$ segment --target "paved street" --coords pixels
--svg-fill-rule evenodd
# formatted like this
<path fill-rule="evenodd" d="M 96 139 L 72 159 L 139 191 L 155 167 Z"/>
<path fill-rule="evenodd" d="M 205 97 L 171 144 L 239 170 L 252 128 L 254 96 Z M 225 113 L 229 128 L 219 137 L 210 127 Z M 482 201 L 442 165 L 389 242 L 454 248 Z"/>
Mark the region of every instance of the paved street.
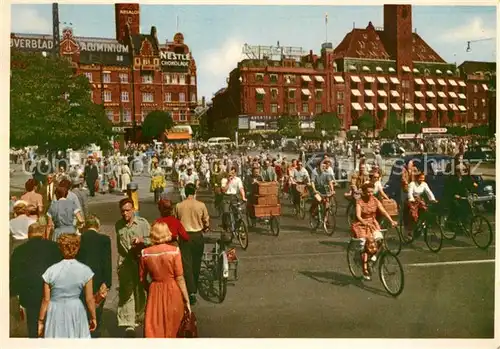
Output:
<path fill-rule="evenodd" d="M 345 202 L 340 201 L 337 232 L 331 238 L 321 233 L 311 233 L 306 221 L 292 218 L 290 204 L 285 204 L 281 221 L 281 233 L 277 238 L 262 230 L 251 230 L 248 251 L 237 250 L 240 259 L 239 280 L 229 285 L 226 300 L 221 304 L 213 304 L 200 298 L 194 309 L 197 315 L 200 337 L 313 337 L 356 338 L 371 337 L 394 338 L 488 338 L 494 335 L 494 244 L 486 251 L 478 250 L 468 238 L 459 236 L 455 241 L 445 241 L 443 249 L 438 255 L 428 251 L 424 242 L 420 240 L 405 248 L 399 256 L 405 270 L 405 291 L 396 299 L 386 294 L 376 274 L 369 282 L 357 282 L 351 276 L 347 266 L 345 249 L 349 237 L 345 217 Z M 102 231 L 111 236 L 113 252 L 117 251 L 113 228 L 114 223 L 119 217 L 117 201 L 122 197 L 108 194 L 94 198 L 89 208 L 101 217 Z M 124 335 L 116 328 L 117 278 L 114 272 L 114 284 L 106 304 L 103 324 L 105 337 L 119 337 Z M 159 216 L 148 191 L 149 177 L 135 177 L 140 187 L 141 215 L 151 221 Z M 207 193 L 200 193 L 199 198 L 208 203 L 212 200 Z M 211 227 L 216 228 L 220 222 L 214 220 Z M 116 266 L 116 253 L 112 261 Z M 339 189 L 338 198 L 344 194 Z"/>

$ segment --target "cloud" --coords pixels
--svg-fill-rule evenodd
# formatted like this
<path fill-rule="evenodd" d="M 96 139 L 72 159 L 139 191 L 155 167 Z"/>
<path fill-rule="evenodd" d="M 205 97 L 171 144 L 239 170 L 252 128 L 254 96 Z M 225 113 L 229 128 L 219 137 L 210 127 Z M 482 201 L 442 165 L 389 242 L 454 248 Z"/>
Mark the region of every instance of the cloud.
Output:
<path fill-rule="evenodd" d="M 19 33 L 39 33 L 46 34 L 52 32 L 52 24 L 50 18 L 45 18 L 35 9 L 23 6 L 23 7 L 12 8 L 11 21 L 12 31 Z"/>
<path fill-rule="evenodd" d="M 200 81 L 203 94 L 210 97 L 219 89 L 227 86 L 226 79 L 231 71 L 236 68 L 239 61 L 243 59 L 242 50 L 244 43 L 238 39 L 232 38 L 227 40 L 218 48 L 202 52 L 196 59 L 197 65 L 200 72 Z"/>
<path fill-rule="evenodd" d="M 470 21 L 463 25 L 444 32 L 441 36 L 442 41 L 453 42 L 462 42 L 486 38 L 496 38 L 496 31 L 495 24 L 491 25 L 490 23 L 486 24 L 484 23 L 483 19 L 479 17 L 475 17 Z"/>

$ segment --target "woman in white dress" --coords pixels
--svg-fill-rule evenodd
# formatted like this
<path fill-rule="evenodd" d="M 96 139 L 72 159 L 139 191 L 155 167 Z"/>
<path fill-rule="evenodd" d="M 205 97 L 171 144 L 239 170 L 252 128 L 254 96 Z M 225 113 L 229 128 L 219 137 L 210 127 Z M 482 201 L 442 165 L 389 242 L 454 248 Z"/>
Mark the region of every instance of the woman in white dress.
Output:
<path fill-rule="evenodd" d="M 132 176 L 131 170 L 126 162 L 123 162 L 121 168 L 121 188 L 122 192 L 126 195 L 127 187 L 127 185 L 131 182 Z"/>

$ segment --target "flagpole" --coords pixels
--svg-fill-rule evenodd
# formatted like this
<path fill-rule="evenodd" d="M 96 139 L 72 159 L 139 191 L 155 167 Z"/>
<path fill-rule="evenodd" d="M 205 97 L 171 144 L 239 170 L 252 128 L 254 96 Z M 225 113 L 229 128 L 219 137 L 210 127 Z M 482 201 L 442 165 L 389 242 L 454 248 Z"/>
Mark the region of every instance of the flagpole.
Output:
<path fill-rule="evenodd" d="M 325 42 L 328 42 L 328 13 L 325 13 Z"/>

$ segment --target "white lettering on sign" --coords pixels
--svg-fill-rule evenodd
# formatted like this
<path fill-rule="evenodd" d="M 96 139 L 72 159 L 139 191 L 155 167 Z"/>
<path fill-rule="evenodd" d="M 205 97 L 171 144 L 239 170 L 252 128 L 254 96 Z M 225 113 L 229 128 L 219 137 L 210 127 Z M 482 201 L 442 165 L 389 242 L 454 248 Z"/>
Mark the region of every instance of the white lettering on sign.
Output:
<path fill-rule="evenodd" d="M 422 131 L 422 133 L 445 133 L 447 132 L 447 128 L 423 128 Z"/>
<path fill-rule="evenodd" d="M 173 52 L 169 52 L 161 51 L 160 54 L 160 59 L 163 60 L 176 60 L 187 61 L 191 60 L 190 54 L 189 53 L 185 54 L 177 54 Z"/>
<path fill-rule="evenodd" d="M 83 51 L 100 52 L 123 53 L 129 53 L 129 47 L 118 43 L 104 43 L 85 41 L 79 41 L 80 50 Z"/>
<path fill-rule="evenodd" d="M 52 50 L 53 48 L 53 40 L 51 39 L 43 39 L 21 38 L 11 38 L 10 41 L 10 46 L 16 48 L 28 49 L 41 50 Z"/>
<path fill-rule="evenodd" d="M 138 15 L 140 12 L 137 10 L 120 10 L 120 14 L 129 15 Z"/>

